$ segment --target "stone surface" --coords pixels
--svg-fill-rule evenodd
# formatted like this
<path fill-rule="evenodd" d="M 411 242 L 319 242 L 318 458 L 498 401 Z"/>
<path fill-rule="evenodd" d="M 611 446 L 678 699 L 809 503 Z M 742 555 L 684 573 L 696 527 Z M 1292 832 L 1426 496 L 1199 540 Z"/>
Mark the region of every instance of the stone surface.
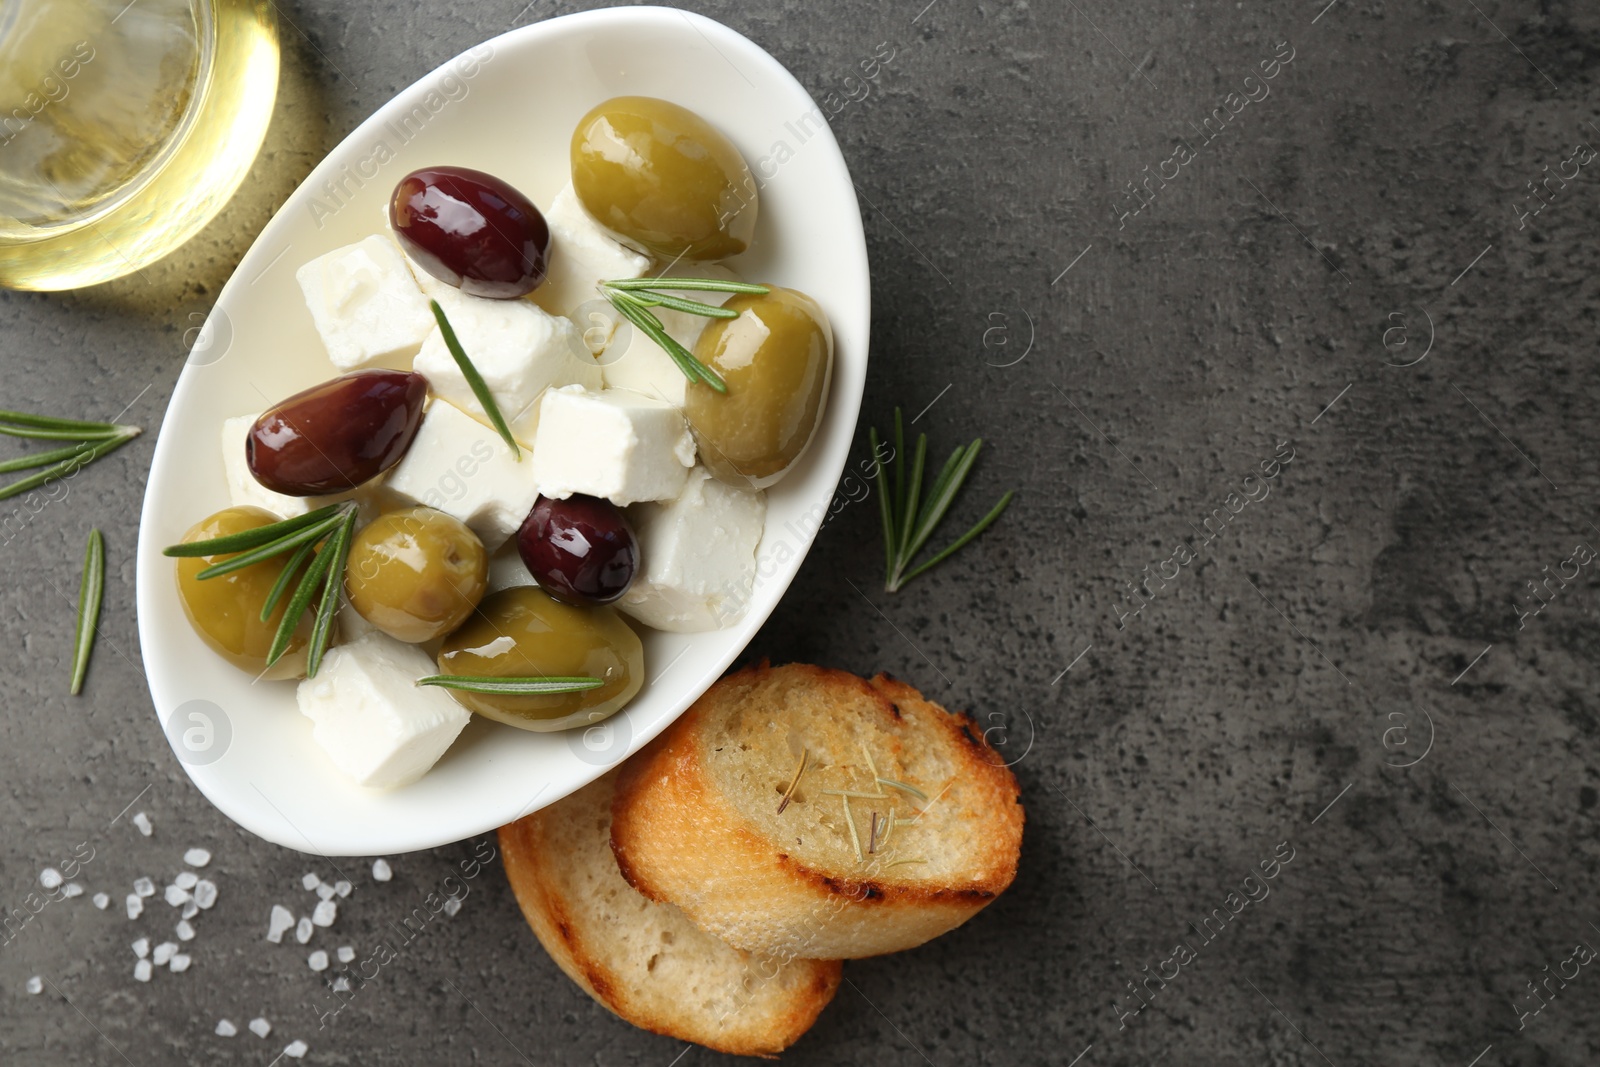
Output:
<path fill-rule="evenodd" d="M 893 596 L 882 592 L 876 506 L 858 475 L 751 655 L 892 672 L 978 717 L 1021 778 L 1030 819 L 1014 889 L 964 928 L 911 954 L 849 964 L 839 997 L 786 1064 L 1590 1064 L 1600 1056 L 1599 979 L 1586 967 L 1535 1016 L 1526 985 L 1600 937 L 1595 908 L 1599 626 L 1592 564 L 1534 616 L 1525 586 L 1596 540 L 1594 331 L 1600 202 L 1588 174 L 1550 190 L 1538 216 L 1528 187 L 1595 138 L 1597 14 L 1580 3 L 1392 4 L 1378 0 L 1220 5 L 918 1 L 695 3 L 768 47 L 817 96 L 848 100 L 831 120 L 861 193 L 874 273 L 874 355 L 857 453 L 900 403 L 942 451 L 980 434 L 987 443 L 955 519 L 972 521 L 1003 488 L 1019 490 L 1011 510 L 979 544 Z M 93 848 L 74 879 L 120 900 L 135 877 L 171 878 L 186 847 L 207 847 L 223 900 L 197 920 L 191 973 L 134 983 L 126 945 L 171 920 L 60 900 L 6 935 L 0 955 L 0 1060 L 9 1065 L 267 1061 L 276 1049 L 213 1035 L 214 1019 L 268 1017 L 278 1038 L 309 1043 L 308 1062 L 668 1064 L 684 1046 L 616 1022 L 555 970 L 525 928 L 486 839 L 394 859 L 394 881 L 373 883 L 368 858 L 311 864 L 356 886 L 324 948 L 354 944 L 360 981 L 337 999 L 298 946 L 261 940 L 272 903 L 309 912 L 304 859 L 234 828 L 191 785 L 154 724 L 140 673 L 131 563 L 144 470 L 188 340 L 255 231 L 328 148 L 399 88 L 474 42 L 576 8 L 568 3 L 283 0 L 286 80 L 266 149 L 243 192 L 193 244 L 140 276 L 74 295 L 0 294 L 5 407 L 134 419 L 152 433 L 74 480 L 66 498 L 4 531 L 0 596 L 0 906 L 26 914 L 38 870 Z M 79 560 L 91 524 L 107 533 L 108 583 L 100 646 L 82 698 L 65 696 Z M 466 886 L 464 905 L 403 942 L 396 925 L 427 897 Z M 1191 930 L 1234 894 L 1239 914 L 1210 942 Z M 1287 40 L 1295 57 L 1269 81 L 1245 80 Z M 894 54 L 872 81 L 858 67 L 880 41 Z M 156 828 L 143 838 L 123 810 L 136 801 Z M 1293 459 L 1267 481 L 1258 472 L 1283 444 Z M 1150 566 L 1147 607 L 1123 598 Z M 397 956 L 359 971 L 387 937 Z M 1184 937 L 1194 958 L 1167 964 Z"/>

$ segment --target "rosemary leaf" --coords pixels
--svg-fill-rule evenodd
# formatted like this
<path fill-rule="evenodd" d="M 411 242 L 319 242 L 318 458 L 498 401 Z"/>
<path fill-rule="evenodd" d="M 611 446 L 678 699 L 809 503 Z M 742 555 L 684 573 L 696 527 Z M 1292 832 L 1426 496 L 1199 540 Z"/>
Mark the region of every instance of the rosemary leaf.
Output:
<path fill-rule="evenodd" d="M 89 464 L 127 443 L 141 431 L 135 427 L 125 427 L 115 436 L 96 440 L 91 444 L 87 442 L 71 456 L 37 473 L 0 487 L 0 501 L 16 496 L 53 481 L 70 476 Z"/>
<path fill-rule="evenodd" d="M 915 787 L 903 782 L 878 776 L 874 779 L 878 784 L 900 790 L 925 802 L 929 801 L 927 795 Z"/>
<path fill-rule="evenodd" d="M 23 455 L 0 463 L 0 474 L 46 466 L 62 460 L 70 459 L 86 448 L 82 442 L 55 449 Z"/>
<path fill-rule="evenodd" d="M 914 454 L 913 465 L 908 488 L 908 495 L 902 514 L 908 518 L 919 514 L 919 508 L 927 446 L 927 434 L 919 434 Z M 901 533 L 899 554 L 902 559 L 908 558 L 915 553 L 910 544 L 915 524 L 910 521 L 905 521 Z"/>
<path fill-rule="evenodd" d="M 717 279 L 670 277 L 647 277 L 631 279 L 621 279 L 603 282 L 604 286 L 621 291 L 652 290 L 666 289 L 680 291 L 711 291 L 755 295 L 766 295 L 771 292 L 770 287 L 761 284 Z"/>
<path fill-rule="evenodd" d="M 733 319 L 738 317 L 738 312 L 722 307 L 656 293 L 647 294 L 633 292 L 632 296 L 641 303 L 651 307 L 659 306 L 689 314 L 718 319 Z"/>
<path fill-rule="evenodd" d="M 1014 491 L 1008 491 L 988 514 L 966 533 L 942 551 L 904 576 L 901 580 L 902 585 L 946 559 L 979 535 L 996 520 L 1009 504 L 1014 495 Z"/>
<path fill-rule="evenodd" d="M 70 693 L 75 696 L 80 693 L 85 679 L 95 641 L 104 592 L 105 566 L 103 534 L 96 528 L 91 530 L 87 543 L 78 603 Z"/>
<path fill-rule="evenodd" d="M 586 676 L 536 678 L 528 677 L 504 677 L 461 675 L 434 675 L 421 678 L 415 684 L 422 686 L 435 686 L 482 694 L 501 695 L 543 695 L 585 691 L 601 687 L 605 684 L 602 679 Z"/>
<path fill-rule="evenodd" d="M 101 422 L 68 419 L 0 409 L 0 423 L 49 429 L 78 431 L 83 434 L 91 435 L 110 432 L 124 428 L 117 424 Z"/>
<path fill-rule="evenodd" d="M 265 622 L 269 620 L 272 613 L 300 569 L 315 548 L 315 542 L 307 541 L 297 549 L 275 581 L 266 598 L 259 616 L 261 622 Z"/>
<path fill-rule="evenodd" d="M 247 550 L 274 542 L 286 535 L 330 518 L 349 504 L 332 504 L 312 511 L 305 514 L 234 534 L 199 541 L 176 544 L 163 549 L 163 554 L 169 557 L 195 557 L 216 555 Z"/>
<path fill-rule="evenodd" d="M 876 475 L 880 513 L 883 527 L 886 562 L 885 580 L 886 585 L 893 580 L 896 541 L 893 508 L 889 493 L 889 481 L 885 463 L 878 461 Z M 880 455 L 880 443 L 876 429 L 872 428 L 869 432 L 869 443 L 875 457 Z"/>
<path fill-rule="evenodd" d="M 301 580 L 285 611 L 266 656 L 266 666 L 271 667 L 287 651 L 300 620 L 310 603 L 332 562 L 334 553 L 328 549 L 332 546 L 324 546 L 323 551 L 317 552 Z"/>
<path fill-rule="evenodd" d="M 953 465 L 948 475 L 929 498 L 924 512 L 912 521 L 908 516 L 907 529 L 911 534 L 906 551 L 901 554 L 902 561 L 908 562 L 923 546 L 942 520 L 954 500 L 977 457 L 981 443 L 981 439 L 972 443 Z"/>
<path fill-rule="evenodd" d="M 462 347 L 442 308 L 437 301 L 430 300 L 430 306 L 447 347 L 493 426 L 508 446 L 515 460 L 520 460 L 521 452 L 488 386 Z"/>
<path fill-rule="evenodd" d="M 327 536 L 340 526 L 346 515 L 354 515 L 353 505 L 342 514 L 332 516 L 319 523 L 300 529 L 250 551 L 242 552 L 200 570 L 195 577 L 200 581 L 241 570 L 274 557 L 303 544 L 316 542 Z"/>
<path fill-rule="evenodd" d="M 51 440 L 83 441 L 98 440 L 121 436 L 123 432 L 121 428 L 113 426 L 95 430 L 87 430 L 68 428 L 48 428 L 0 423 L 0 434 L 23 438 Z"/>
<path fill-rule="evenodd" d="M 345 518 L 331 542 L 325 550 L 332 558 L 332 563 L 327 572 L 310 641 L 307 664 L 307 677 L 315 677 L 330 642 L 334 621 L 342 596 L 344 576 L 357 513 L 353 509 Z"/>

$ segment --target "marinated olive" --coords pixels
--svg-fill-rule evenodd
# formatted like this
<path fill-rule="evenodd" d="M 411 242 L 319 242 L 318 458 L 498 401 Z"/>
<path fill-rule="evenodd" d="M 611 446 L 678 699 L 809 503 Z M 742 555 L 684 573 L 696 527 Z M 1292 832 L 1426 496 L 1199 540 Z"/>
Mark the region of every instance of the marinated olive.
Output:
<path fill-rule="evenodd" d="M 313 496 L 350 490 L 386 471 L 401 459 L 420 427 L 429 382 L 422 374 L 390 370 L 364 370 L 341 376 L 291 396 L 260 415 L 246 439 L 246 460 L 253 475 L 265 488 L 290 496 Z"/>
<path fill-rule="evenodd" d="M 176 568 L 179 597 L 189 621 L 204 642 L 234 666 L 249 673 L 269 679 L 294 678 L 304 674 L 312 619 L 308 612 L 294 633 L 285 654 L 268 670 L 265 659 L 290 599 L 286 594 L 265 623 L 260 618 L 261 607 L 289 560 L 288 554 L 275 557 L 234 572 L 202 580 L 195 576 L 206 567 L 231 557 L 229 553 L 212 556 L 179 558 Z M 233 507 L 217 513 L 195 525 L 181 539 L 186 543 L 239 533 L 279 521 L 278 517 L 258 507 Z"/>
<path fill-rule="evenodd" d="M 473 712 L 524 730 L 552 731 L 595 722 L 619 711 L 639 690 L 643 681 L 643 650 L 639 637 L 611 607 L 583 608 L 560 603 L 536 587 L 526 586 L 503 590 L 486 598 L 468 622 L 444 641 L 437 661 L 442 674 L 504 677 L 595 677 L 605 682 L 601 687 L 581 692 L 533 696 L 486 695 L 452 689 L 455 698 Z"/>
<path fill-rule="evenodd" d="M 638 566 L 639 549 L 636 535 L 619 507 L 607 500 L 578 494 L 562 500 L 539 496 L 516 537 L 519 555 L 542 589 L 560 600 L 580 605 L 608 604 L 620 598 L 632 583 Z"/>
<path fill-rule="evenodd" d="M 765 296 L 739 295 L 722 305 L 738 314 L 738 318 L 713 320 L 696 342 L 695 355 L 724 379 L 728 392 L 722 395 L 703 383 L 691 383 L 686 390 L 685 414 L 695 434 L 701 458 L 714 477 L 733 485 L 763 487 L 777 481 L 803 453 L 822 417 L 833 360 L 833 340 L 827 316 L 813 299 L 797 291 L 775 287 Z"/>
<path fill-rule="evenodd" d="M 351 606 L 372 625 L 399 640 L 418 644 L 454 631 L 472 612 L 487 590 L 488 556 L 479 538 L 458 519 L 431 508 L 417 507 L 386 513 L 359 531 L 352 544 L 346 570 L 346 590 Z"/>
<path fill-rule="evenodd" d="M 548 268 L 551 240 L 549 228 L 541 212 L 521 193 L 502 180 L 481 171 L 449 166 L 421 169 L 408 174 L 397 184 L 390 205 L 390 222 L 399 242 L 415 261 L 436 278 L 474 296 L 508 299 L 524 296 L 543 282 Z"/>
<path fill-rule="evenodd" d="M 739 152 L 725 136 L 693 112 L 661 99 L 631 96 L 610 99 L 595 107 L 578 122 L 571 143 L 571 168 L 573 189 L 587 211 L 606 227 L 663 259 L 720 259 L 743 252 L 752 240 L 757 214 L 756 182 Z"/>

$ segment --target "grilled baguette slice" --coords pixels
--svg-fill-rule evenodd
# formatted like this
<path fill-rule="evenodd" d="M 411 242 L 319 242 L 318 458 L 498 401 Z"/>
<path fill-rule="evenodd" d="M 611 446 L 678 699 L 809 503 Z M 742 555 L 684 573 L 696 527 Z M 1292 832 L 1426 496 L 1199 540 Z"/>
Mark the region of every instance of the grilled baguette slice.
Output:
<path fill-rule="evenodd" d="M 503 860 L 513 891 L 534 933 L 560 968 L 599 1003 L 633 1025 L 730 1054 L 771 1056 L 789 1046 L 807 1030 L 834 995 L 841 979 L 839 961 L 762 959 L 733 948 L 697 928 L 676 907 L 652 902 L 631 889 L 621 876 L 609 846 L 610 809 L 615 775 L 614 771 L 574 794 L 498 831 Z"/>
<path fill-rule="evenodd" d="M 969 716 L 948 712 L 886 674 L 868 681 L 845 672 L 798 664 L 774 668 L 764 664 L 725 677 L 621 770 L 613 803 L 612 845 L 625 879 L 647 897 L 679 906 L 698 926 L 739 948 L 782 958 L 858 958 L 911 948 L 960 925 L 1012 883 L 1019 856 L 1023 819 L 1016 780 Z"/>

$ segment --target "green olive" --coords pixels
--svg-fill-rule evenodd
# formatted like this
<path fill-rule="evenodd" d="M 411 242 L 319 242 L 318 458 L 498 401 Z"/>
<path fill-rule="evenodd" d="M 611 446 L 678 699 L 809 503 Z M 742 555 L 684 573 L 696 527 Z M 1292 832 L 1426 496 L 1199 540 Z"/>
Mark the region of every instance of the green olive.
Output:
<path fill-rule="evenodd" d="M 648 97 L 627 96 L 610 99 L 593 108 L 578 123 L 571 142 L 571 168 L 573 189 L 586 210 L 604 226 L 662 259 L 715 260 L 742 253 L 750 244 L 757 219 L 756 183 L 741 154 L 725 136 L 693 112 L 670 102 Z"/>
<path fill-rule="evenodd" d="M 712 320 L 695 345 L 695 356 L 723 378 L 728 390 L 725 395 L 700 382 L 688 385 L 684 412 L 697 438 L 700 458 L 716 478 L 734 485 L 764 487 L 778 480 L 801 456 L 822 418 L 833 359 L 833 339 L 827 316 L 812 298 L 792 289 L 774 288 L 765 296 L 738 295 L 722 306 L 738 313 L 737 318 Z"/>
<path fill-rule="evenodd" d="M 352 607 L 378 629 L 403 642 L 422 643 L 445 635 L 464 623 L 482 598 L 487 586 L 488 563 L 485 548 L 473 531 L 454 517 L 429 507 L 415 507 L 386 513 L 362 529 L 353 540 L 346 571 L 346 590 Z"/>
<path fill-rule="evenodd" d="M 291 596 L 286 593 L 267 621 L 260 620 L 260 612 L 269 593 L 289 561 L 285 554 L 236 571 L 203 580 L 196 578 L 199 571 L 234 554 L 221 554 L 213 556 L 179 558 L 176 569 L 179 598 L 191 624 L 204 642 L 237 668 L 266 679 L 295 678 L 304 674 L 312 622 L 309 612 L 300 622 L 283 656 L 269 669 L 265 659 Z M 220 511 L 190 528 L 182 539 L 184 543 L 240 533 L 281 520 L 263 508 L 235 507 Z"/>
<path fill-rule="evenodd" d="M 540 677 L 587 676 L 602 679 L 602 687 L 580 692 L 535 696 L 486 695 L 451 689 L 453 696 L 471 711 L 518 728 L 535 731 L 553 731 L 599 721 L 619 711 L 639 690 L 643 682 L 643 651 L 640 639 L 615 610 L 605 607 L 578 607 L 559 603 L 537 587 L 525 586 L 503 590 L 486 598 L 469 621 L 444 641 L 437 660 L 442 674 L 505 677 Z"/>

